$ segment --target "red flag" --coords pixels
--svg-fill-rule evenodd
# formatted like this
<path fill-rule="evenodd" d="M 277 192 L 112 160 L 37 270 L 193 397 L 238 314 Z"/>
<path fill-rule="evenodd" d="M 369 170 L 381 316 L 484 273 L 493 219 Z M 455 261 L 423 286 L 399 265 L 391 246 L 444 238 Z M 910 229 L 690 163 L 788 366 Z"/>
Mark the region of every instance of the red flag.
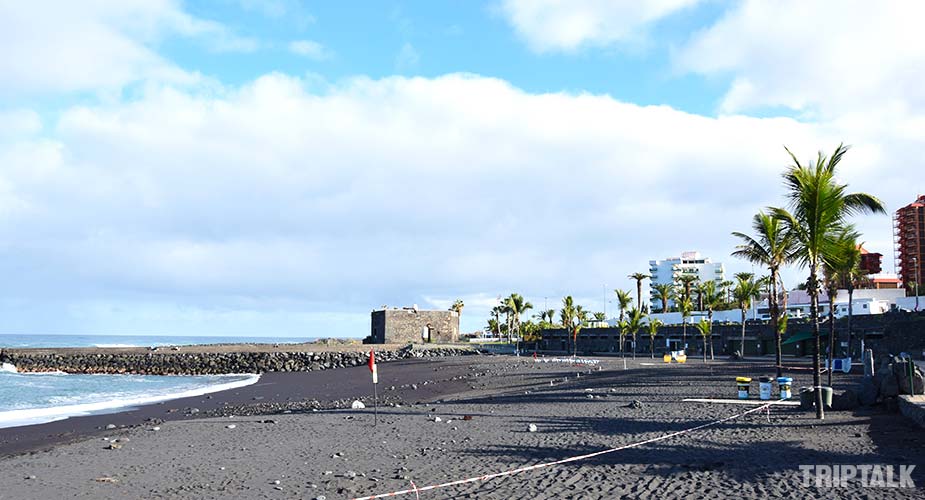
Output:
<path fill-rule="evenodd" d="M 372 379 L 374 384 L 378 384 L 378 379 L 377 366 L 375 360 L 374 350 L 371 349 L 368 364 L 368 366 L 372 374 Z"/>

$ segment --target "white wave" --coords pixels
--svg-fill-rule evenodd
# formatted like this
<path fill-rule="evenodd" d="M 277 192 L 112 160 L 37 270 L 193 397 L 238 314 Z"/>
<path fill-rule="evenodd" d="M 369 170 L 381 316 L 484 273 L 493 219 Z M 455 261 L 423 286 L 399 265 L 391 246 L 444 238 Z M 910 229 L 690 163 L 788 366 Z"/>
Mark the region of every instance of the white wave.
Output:
<path fill-rule="evenodd" d="M 39 424 L 60 420 L 76 416 L 81 416 L 157 403 L 181 398 L 194 397 L 216 392 L 243 387 L 254 384 L 259 380 L 260 376 L 255 374 L 242 374 L 245 378 L 240 380 L 190 389 L 175 393 L 147 396 L 138 396 L 90 403 L 6 411 L 0 412 L 0 428 Z"/>
<path fill-rule="evenodd" d="M 13 373 L 18 373 L 18 371 L 14 364 L 7 363 L 2 363 L 2 365 L 0 365 L 0 372 Z"/>

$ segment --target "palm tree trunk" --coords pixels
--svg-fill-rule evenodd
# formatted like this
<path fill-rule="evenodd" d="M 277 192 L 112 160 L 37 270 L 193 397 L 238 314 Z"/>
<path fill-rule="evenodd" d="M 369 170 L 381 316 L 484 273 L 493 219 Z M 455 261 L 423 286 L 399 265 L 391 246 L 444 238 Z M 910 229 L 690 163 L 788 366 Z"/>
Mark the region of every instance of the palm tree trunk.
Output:
<path fill-rule="evenodd" d="M 641 286 L 642 280 L 637 280 L 637 311 L 641 311 Z"/>
<path fill-rule="evenodd" d="M 712 335 L 712 331 L 713 321 L 712 323 L 713 312 L 711 308 L 708 313 L 708 320 L 710 324 L 709 329 L 709 339 L 710 361 L 714 360 L 714 344 Z"/>
<path fill-rule="evenodd" d="M 636 359 L 636 334 L 634 334 L 633 337 L 633 359 Z"/>
<path fill-rule="evenodd" d="M 703 362 L 707 364 L 707 337 L 703 335 Z"/>
<path fill-rule="evenodd" d="M 653 359 L 654 359 L 654 342 L 655 338 L 656 337 L 650 336 L 650 358 Z"/>
<path fill-rule="evenodd" d="M 821 388 L 820 369 L 820 353 L 821 349 L 820 328 L 818 315 L 819 309 L 817 273 L 817 263 L 814 261 L 810 263 L 810 274 L 808 282 L 808 291 L 810 295 L 811 304 L 811 311 L 812 331 L 814 340 L 813 345 L 813 378 L 816 406 L 816 419 L 824 419 L 823 396 Z"/>
<path fill-rule="evenodd" d="M 834 303 L 835 297 L 829 297 L 829 346 L 828 361 L 827 384 L 830 388 L 832 385 L 833 371 L 832 367 L 834 363 L 835 335 L 835 322 Z"/>
<path fill-rule="evenodd" d="M 775 358 L 776 374 L 777 378 L 782 377 L 782 355 L 781 351 L 782 345 L 782 339 L 778 324 L 779 318 L 777 288 L 777 268 L 771 268 L 771 292 L 769 298 L 769 308 L 771 316 L 770 323 L 776 342 L 776 353 Z"/>
<path fill-rule="evenodd" d="M 684 317 L 682 317 L 682 350 L 686 350 L 686 326 L 687 324 Z"/>
<path fill-rule="evenodd" d="M 746 313 L 745 309 L 744 304 L 740 304 L 742 307 L 741 315 L 742 321 L 741 335 L 740 350 L 740 354 L 743 360 L 745 356 L 744 347 L 746 328 Z"/>

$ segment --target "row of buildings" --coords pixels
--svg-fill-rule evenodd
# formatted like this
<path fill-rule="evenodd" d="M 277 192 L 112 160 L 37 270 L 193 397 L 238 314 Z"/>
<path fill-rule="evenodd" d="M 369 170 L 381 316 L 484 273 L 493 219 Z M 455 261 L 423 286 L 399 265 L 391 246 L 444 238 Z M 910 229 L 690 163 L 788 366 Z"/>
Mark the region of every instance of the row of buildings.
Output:
<path fill-rule="evenodd" d="M 897 210 L 893 218 L 894 232 L 894 260 L 898 275 L 882 274 L 882 254 L 861 249 L 862 254 L 860 266 L 871 277 L 863 288 L 854 291 L 852 314 L 857 315 L 881 314 L 893 310 L 918 310 L 918 283 L 925 281 L 925 195 L 920 195 L 914 202 Z M 373 343 L 438 342 L 453 342 L 459 340 L 459 314 L 454 311 L 424 311 L 415 307 L 389 308 L 384 306 L 371 312 L 371 331 L 367 341 Z M 726 280 L 725 269 L 721 262 L 715 262 L 695 251 L 683 252 L 680 256 L 649 262 L 650 285 L 675 284 L 681 276 L 694 276 L 700 282 L 713 281 L 719 284 Z M 787 293 L 787 311 L 791 317 L 800 318 L 809 315 L 809 296 L 805 291 L 795 290 Z M 840 290 L 832 302 L 824 293 L 820 294 L 820 313 L 826 315 L 833 306 L 837 317 L 848 315 L 848 294 L 846 290 Z M 769 320 L 768 300 L 762 300 L 746 313 L 746 318 L 753 320 Z M 713 312 L 713 321 L 723 323 L 741 323 L 741 310 L 735 310 Z M 682 324 L 680 312 L 654 313 L 649 317 L 657 318 L 669 325 Z M 650 311 L 662 311 L 662 304 L 654 286 L 650 286 Z M 688 320 L 696 323 L 706 314 L 696 311 Z M 610 327 L 615 324 L 615 320 L 609 320 Z M 670 300 L 669 307 L 675 306 Z"/>

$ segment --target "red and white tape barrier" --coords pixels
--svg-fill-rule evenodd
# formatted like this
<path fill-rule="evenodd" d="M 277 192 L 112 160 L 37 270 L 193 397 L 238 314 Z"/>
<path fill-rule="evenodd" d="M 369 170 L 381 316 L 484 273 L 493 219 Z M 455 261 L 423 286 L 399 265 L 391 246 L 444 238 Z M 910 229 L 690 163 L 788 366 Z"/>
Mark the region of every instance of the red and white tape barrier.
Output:
<path fill-rule="evenodd" d="M 764 410 L 768 410 L 768 420 L 770 407 L 780 401 L 775 401 L 722 419 L 646 440 L 617 447 L 555 461 L 532 465 L 492 474 L 483 475 L 422 487 L 418 487 L 386 493 L 354 498 L 353 500 L 370 500 L 398 496 L 414 492 L 417 496 L 421 492 L 497 478 L 534 470 L 586 459 L 665 440 L 732 420 L 746 415 Z"/>

